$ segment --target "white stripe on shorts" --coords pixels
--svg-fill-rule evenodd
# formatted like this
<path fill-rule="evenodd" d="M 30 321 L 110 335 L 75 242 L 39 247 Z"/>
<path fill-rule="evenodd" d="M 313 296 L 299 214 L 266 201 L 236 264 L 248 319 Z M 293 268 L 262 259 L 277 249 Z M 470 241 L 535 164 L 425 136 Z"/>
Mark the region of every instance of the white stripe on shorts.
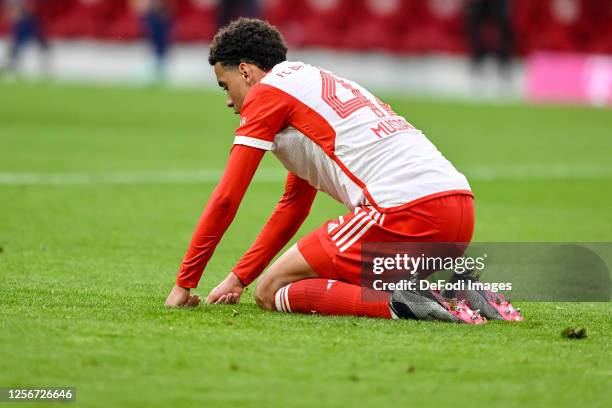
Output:
<path fill-rule="evenodd" d="M 336 245 L 339 246 L 343 244 L 347 239 L 349 239 L 357 233 L 362 226 L 368 222 L 375 222 L 368 216 L 364 216 L 361 220 L 355 227 L 344 235 L 341 239 L 336 242 Z"/>
<path fill-rule="evenodd" d="M 375 224 L 375 220 L 372 220 L 363 228 L 346 244 L 338 251 L 343 252 L 347 249 L 352 245 L 360 238 Z"/>
<path fill-rule="evenodd" d="M 362 217 L 367 213 L 362 212 L 358 214 L 352 219 L 332 237 L 333 242 L 334 241 L 336 240 L 355 223 Z"/>

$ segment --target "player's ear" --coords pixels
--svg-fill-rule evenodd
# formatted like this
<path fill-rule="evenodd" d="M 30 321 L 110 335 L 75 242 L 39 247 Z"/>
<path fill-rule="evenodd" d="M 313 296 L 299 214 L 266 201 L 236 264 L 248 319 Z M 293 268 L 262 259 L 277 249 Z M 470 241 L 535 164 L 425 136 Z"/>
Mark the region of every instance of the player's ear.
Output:
<path fill-rule="evenodd" d="M 239 72 L 243 80 L 248 83 L 251 79 L 252 77 L 252 73 L 250 67 L 247 63 L 241 62 L 238 67 Z"/>

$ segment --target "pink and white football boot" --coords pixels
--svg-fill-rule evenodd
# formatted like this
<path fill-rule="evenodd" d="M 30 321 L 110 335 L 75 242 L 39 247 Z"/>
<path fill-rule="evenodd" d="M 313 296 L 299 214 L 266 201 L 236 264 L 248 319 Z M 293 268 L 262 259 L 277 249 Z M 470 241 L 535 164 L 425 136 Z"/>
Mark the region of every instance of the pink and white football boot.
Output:
<path fill-rule="evenodd" d="M 486 319 L 481 316 L 478 312 L 471 309 L 467 302 L 457 302 L 449 303 L 439 294 L 433 291 L 419 290 L 395 290 L 392 295 L 389 304 L 392 315 L 392 317 L 396 318 L 420 320 L 435 320 L 460 323 L 475 324 L 482 324 L 486 323 Z"/>
<path fill-rule="evenodd" d="M 482 290 L 464 289 L 452 292 L 448 291 L 444 293 L 444 297 L 452 297 L 458 302 L 462 302 L 466 303 L 473 309 L 477 310 L 488 319 L 493 320 L 520 321 L 524 320 L 519 308 L 514 308 L 510 302 L 500 293 L 496 293 L 489 290 Z M 454 274 L 449 282 L 456 282 L 460 280 L 475 282 L 479 282 L 476 277 L 469 275 L 464 275 Z"/>

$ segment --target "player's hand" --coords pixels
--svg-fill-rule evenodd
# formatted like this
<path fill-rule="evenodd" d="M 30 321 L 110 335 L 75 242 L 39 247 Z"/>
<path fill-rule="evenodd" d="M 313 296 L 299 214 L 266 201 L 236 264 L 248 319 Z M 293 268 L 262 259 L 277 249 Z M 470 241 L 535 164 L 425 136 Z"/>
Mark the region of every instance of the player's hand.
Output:
<path fill-rule="evenodd" d="M 181 287 L 175 285 L 172 289 L 165 302 L 165 306 L 170 307 L 180 307 L 178 306 L 193 307 L 198 306 L 200 302 L 200 297 L 197 295 L 190 295 L 190 289 Z"/>
<path fill-rule="evenodd" d="M 223 303 L 228 304 L 234 304 L 239 302 L 244 286 L 238 278 L 233 272 L 230 272 L 226 278 L 210 292 L 206 299 L 206 304 L 219 304 Z"/>

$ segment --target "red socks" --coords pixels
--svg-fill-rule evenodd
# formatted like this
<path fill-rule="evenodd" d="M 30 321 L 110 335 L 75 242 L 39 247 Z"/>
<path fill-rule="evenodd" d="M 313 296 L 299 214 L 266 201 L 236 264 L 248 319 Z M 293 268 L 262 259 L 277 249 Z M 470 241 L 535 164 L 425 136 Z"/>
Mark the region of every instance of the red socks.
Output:
<path fill-rule="evenodd" d="M 390 294 L 335 280 L 316 278 L 300 280 L 285 286 L 278 290 L 275 295 L 275 306 L 277 311 L 293 313 L 315 313 L 325 315 L 341 315 L 374 317 L 391 319 L 388 303 Z"/>

